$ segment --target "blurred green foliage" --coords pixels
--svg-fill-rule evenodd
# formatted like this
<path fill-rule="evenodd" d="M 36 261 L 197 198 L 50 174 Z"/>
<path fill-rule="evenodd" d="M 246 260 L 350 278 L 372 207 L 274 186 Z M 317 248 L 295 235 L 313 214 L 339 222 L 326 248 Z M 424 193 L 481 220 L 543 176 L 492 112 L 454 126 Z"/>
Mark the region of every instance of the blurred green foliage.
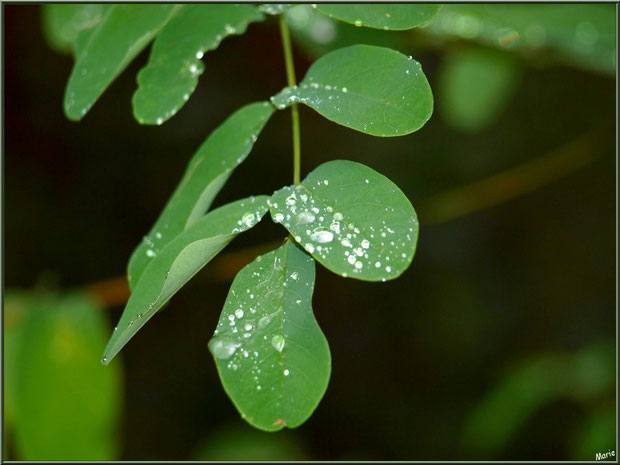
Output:
<path fill-rule="evenodd" d="M 5 299 L 5 399 L 6 413 L 5 426 L 14 431 L 16 458 L 23 460 L 113 460 L 119 455 L 118 428 L 122 407 L 121 364 L 106 369 L 97 362 L 104 347 L 109 329 L 100 305 L 89 296 L 83 294 L 53 295 L 20 291 L 9 292 Z"/>
<path fill-rule="evenodd" d="M 600 343 L 575 353 L 560 353 L 538 354 L 509 368 L 497 385 L 493 387 L 474 410 L 465 427 L 464 434 L 464 448 L 480 458 L 496 456 L 509 442 L 534 413 L 545 405 L 564 398 L 581 404 L 593 411 L 597 405 L 613 398 L 615 386 L 615 348 L 613 343 Z M 576 438 L 574 454 L 579 454 L 576 460 L 593 460 L 592 451 L 604 451 L 615 441 L 615 428 L 609 428 L 609 409 L 591 417 L 584 426 L 583 436 Z"/>

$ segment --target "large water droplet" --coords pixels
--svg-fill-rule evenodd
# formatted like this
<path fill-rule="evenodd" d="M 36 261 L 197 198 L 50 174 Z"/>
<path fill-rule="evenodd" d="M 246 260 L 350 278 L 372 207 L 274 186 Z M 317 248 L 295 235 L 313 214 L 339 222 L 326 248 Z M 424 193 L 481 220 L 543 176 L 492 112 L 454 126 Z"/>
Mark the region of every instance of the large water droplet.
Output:
<path fill-rule="evenodd" d="M 316 242 L 321 243 L 327 243 L 332 241 L 334 237 L 334 233 L 330 231 L 323 228 L 318 228 L 314 230 L 314 231 L 310 236 L 311 239 Z"/>
<path fill-rule="evenodd" d="M 209 343 L 209 348 L 213 354 L 216 359 L 224 360 L 230 358 L 235 352 L 240 345 L 232 340 L 223 338 L 215 337 Z"/>
<path fill-rule="evenodd" d="M 283 349 L 285 345 L 285 340 L 283 336 L 281 335 L 274 335 L 272 338 L 271 343 L 275 350 L 279 351 L 277 352 L 282 352 Z"/>

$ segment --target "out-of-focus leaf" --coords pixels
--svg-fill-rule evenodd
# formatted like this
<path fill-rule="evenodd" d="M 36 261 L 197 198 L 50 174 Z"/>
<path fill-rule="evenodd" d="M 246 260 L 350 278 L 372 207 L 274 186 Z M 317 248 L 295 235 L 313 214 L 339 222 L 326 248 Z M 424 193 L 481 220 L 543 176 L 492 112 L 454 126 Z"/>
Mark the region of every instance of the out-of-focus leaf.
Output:
<path fill-rule="evenodd" d="M 267 431 L 275 431 L 287 427 L 293 428 L 302 424 L 312 414 L 326 390 L 331 370 L 331 362 L 328 344 L 313 315 L 311 304 L 315 275 L 314 260 L 289 239 L 280 248 L 257 258 L 238 273 L 231 287 L 214 336 L 208 344 L 214 357 L 224 388 L 244 419 L 254 426 Z"/>
<path fill-rule="evenodd" d="M 286 15 L 287 21 L 290 27 L 292 36 L 295 42 L 300 45 L 300 49 L 308 54 L 313 60 L 328 52 L 341 48 L 361 43 L 365 44 L 391 48 L 405 53 L 409 53 L 410 48 L 402 34 L 395 34 L 390 31 L 381 30 L 370 28 L 360 28 L 345 22 L 339 21 L 322 14 L 309 5 L 298 4 L 287 10 Z"/>
<path fill-rule="evenodd" d="M 345 160 L 335 160 L 321 165 L 313 171 L 298 185 L 283 188 L 273 194 L 271 201 L 271 215 L 275 222 L 282 223 L 300 244 L 322 264 L 335 273 L 367 281 L 383 281 L 396 278 L 408 268 L 415 252 L 419 227 L 415 211 L 407 198 L 397 186 L 388 179 L 365 165 Z"/>
<path fill-rule="evenodd" d="M 293 432 L 283 431 L 276 435 L 267 434 L 250 427 L 243 422 L 233 427 L 219 428 L 211 433 L 199 447 L 193 460 L 204 461 L 293 461 L 307 460 L 308 458 L 295 438 L 287 434 Z"/>
<path fill-rule="evenodd" d="M 549 402 L 563 398 L 586 404 L 612 390 L 614 386 L 615 374 L 615 349 L 612 344 L 601 344 L 584 349 L 576 354 L 560 353 L 542 355 L 511 367 L 507 373 L 474 410 L 465 427 L 463 445 L 468 450 L 484 456 L 490 456 L 502 450 L 517 430 L 541 407 Z"/>
<path fill-rule="evenodd" d="M 207 51 L 216 49 L 225 37 L 235 34 L 242 35 L 250 22 L 262 20 L 263 16 L 255 5 L 243 4 L 239 5 L 227 4 L 188 5 L 171 19 L 154 41 L 148 64 L 140 71 L 137 78 L 139 86 L 133 98 L 134 115 L 139 122 L 145 124 L 160 124 L 172 117 L 186 102 L 197 86 L 198 78 L 205 69 L 201 57 Z"/>
<path fill-rule="evenodd" d="M 477 48 L 461 51 L 448 57 L 441 67 L 439 73 L 439 107 L 445 119 L 453 126 L 463 131 L 472 132 L 479 131 L 494 120 L 505 107 L 516 88 L 521 73 L 521 69 L 517 60 L 513 55 L 486 48 Z"/>
<path fill-rule="evenodd" d="M 473 40 L 489 45 L 522 52 L 528 54 L 549 52 L 547 58 L 553 61 L 561 60 L 577 67 L 611 74 L 615 73 L 615 46 L 616 42 L 615 5 L 576 4 L 448 4 L 440 11 L 435 19 L 422 29 L 437 35 Z"/>
<path fill-rule="evenodd" d="M 44 4 L 42 8 L 43 30 L 48 44 L 55 50 L 62 53 L 71 53 L 73 44 L 81 31 L 92 28 L 97 25 L 105 13 L 112 6 L 105 4 Z"/>
<path fill-rule="evenodd" d="M 83 38 L 76 41 L 76 61 L 65 91 L 64 106 L 66 116 L 72 120 L 80 120 L 110 84 L 149 43 L 177 10 L 182 7 L 168 4 L 119 4 L 111 7 L 105 14 L 97 26 L 87 31 Z"/>
<path fill-rule="evenodd" d="M 191 160 L 184 176 L 153 227 L 131 256 L 128 266 L 129 285 L 133 290 L 146 267 L 157 253 L 181 232 L 199 220 L 209 208 L 213 200 L 234 170 L 249 154 L 260 132 L 274 111 L 274 106 L 267 102 L 260 102 L 244 106 L 233 114 L 208 137 Z"/>
<path fill-rule="evenodd" d="M 229 243 L 239 234 L 249 229 L 258 223 L 267 210 L 267 196 L 257 196 L 233 202 L 210 212 L 172 240 L 157 254 L 145 269 L 142 278 L 137 284 L 128 301 L 118 324 L 115 328 L 106 348 L 102 360 L 103 365 L 109 363 L 112 359 L 133 336 L 177 291 Z"/>
<path fill-rule="evenodd" d="M 430 4 L 335 4 L 327 3 L 317 5 L 317 9 L 321 12 L 329 16 L 355 25 L 388 30 L 404 30 L 413 28 L 424 24 L 433 18 L 442 5 Z"/>
<path fill-rule="evenodd" d="M 431 116 L 433 105 L 431 89 L 419 63 L 411 58 L 391 49 L 365 45 L 355 45 L 328 53 L 313 63 L 300 85 L 290 88 L 286 88 L 272 98 L 272 102 L 281 109 L 296 102 L 304 103 L 332 121 L 368 134 L 385 137 L 406 135 L 421 128 Z"/>
<path fill-rule="evenodd" d="M 86 295 L 76 294 L 64 297 L 34 296 L 25 300 L 27 312 L 23 320 L 18 322 L 21 332 L 15 358 L 17 365 L 15 372 L 16 392 L 15 429 L 16 451 L 19 459 L 44 461 L 59 460 L 112 460 L 118 458 L 117 430 L 121 407 L 121 365 L 105 368 L 97 362 L 104 346 L 107 331 L 105 318 L 99 305 Z"/>
<path fill-rule="evenodd" d="M 571 443 L 571 451 L 572 459 L 581 462 L 585 461 L 600 460 L 596 454 L 604 454 L 615 450 L 616 438 L 616 408 L 612 403 L 598 408 L 588 416 L 586 420 L 577 430 Z M 606 458 L 614 458 L 611 454 Z"/>

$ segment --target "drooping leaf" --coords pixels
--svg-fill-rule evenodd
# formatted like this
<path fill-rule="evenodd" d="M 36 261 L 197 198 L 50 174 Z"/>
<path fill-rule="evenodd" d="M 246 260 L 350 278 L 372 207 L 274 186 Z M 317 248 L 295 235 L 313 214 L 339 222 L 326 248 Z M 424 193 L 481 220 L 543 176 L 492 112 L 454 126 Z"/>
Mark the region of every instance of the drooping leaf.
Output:
<path fill-rule="evenodd" d="M 316 6 L 319 11 L 329 16 L 355 25 L 388 30 L 404 30 L 413 28 L 421 25 L 432 19 L 441 7 L 441 5 L 431 4 L 320 4 Z"/>
<path fill-rule="evenodd" d="M 257 7 L 249 4 L 236 5 L 230 4 L 201 4 L 188 5 L 171 19 L 154 41 L 148 64 L 140 72 L 137 79 L 139 86 L 133 98 L 134 117 L 142 124 L 161 124 L 175 114 L 186 102 L 197 86 L 198 78 L 205 69 L 201 57 L 207 51 L 216 49 L 224 38 L 230 35 L 244 33 L 249 23 L 264 19 Z"/>
<path fill-rule="evenodd" d="M 311 415 L 325 392 L 329 379 L 331 362 L 328 344 L 313 315 L 311 304 L 315 275 L 314 260 L 300 249 L 294 242 L 288 240 L 279 249 L 259 257 L 240 271 L 233 282 L 213 338 L 208 345 L 214 357 L 224 388 L 244 419 L 254 426 L 267 431 L 274 431 L 287 427 L 293 428 L 299 426 Z"/>
<path fill-rule="evenodd" d="M 435 19 L 422 29 L 434 35 L 470 40 L 504 49 L 522 53 L 529 57 L 537 57 L 541 61 L 569 63 L 579 68 L 612 74 L 616 72 L 616 42 L 615 5 L 586 4 L 448 4 L 440 11 Z"/>
<path fill-rule="evenodd" d="M 87 295 L 77 294 L 63 297 L 30 295 L 23 303 L 28 307 L 25 317 L 16 324 L 22 325 L 16 358 L 17 363 L 15 427 L 16 453 L 21 460 L 51 461 L 56 460 L 118 460 L 118 442 L 115 436 L 119 426 L 121 407 L 121 364 L 107 369 L 96 363 L 105 344 L 107 327 L 102 308 Z"/>
<path fill-rule="evenodd" d="M 182 7 L 178 5 L 162 4 L 119 4 L 111 7 L 106 13 L 97 26 L 79 37 L 76 42 L 76 61 L 66 88 L 64 102 L 65 115 L 72 120 L 80 120 L 110 84 L 148 44 L 176 11 Z"/>
<path fill-rule="evenodd" d="M 146 268 L 142 277 L 133 290 L 118 324 L 113 333 L 103 355 L 102 364 L 108 364 L 134 334 L 191 278 L 240 233 L 249 229 L 259 222 L 267 210 L 267 196 L 257 196 L 240 200 L 218 208 L 203 217 L 171 241 L 157 254 Z"/>
<path fill-rule="evenodd" d="M 181 232 L 199 220 L 209 208 L 213 200 L 234 170 L 249 154 L 260 132 L 274 111 L 274 107 L 269 102 L 259 102 L 244 106 L 233 114 L 208 137 L 191 160 L 181 181 L 154 225 L 132 255 L 128 265 L 129 286 L 133 289 L 147 266 L 155 255 L 159 251 Z"/>
<path fill-rule="evenodd" d="M 300 244 L 322 264 L 335 273 L 367 281 L 383 281 L 396 278 L 410 265 L 415 252 L 419 228 L 416 214 L 410 202 L 398 187 L 388 179 L 365 165 L 345 160 L 335 160 L 321 165 L 312 172 L 298 185 L 285 187 L 275 192 L 271 199 L 271 214 L 274 221 L 283 224 Z"/>
<path fill-rule="evenodd" d="M 103 4 L 45 4 L 42 8 L 43 30 L 48 44 L 55 50 L 62 53 L 71 53 L 73 44 L 81 31 L 92 28 L 97 25 L 111 5 Z"/>
<path fill-rule="evenodd" d="M 298 101 L 309 106 L 330 120 L 356 130 L 376 136 L 402 136 L 420 129 L 430 117 L 433 109 L 433 98 L 430 86 L 418 62 L 396 51 L 387 48 L 365 45 L 355 45 L 328 53 L 317 60 L 310 68 L 300 85 L 290 88 L 286 88 L 272 98 L 272 102 L 280 109 Z"/>
<path fill-rule="evenodd" d="M 518 61 L 514 55 L 497 51 L 489 48 L 475 48 L 458 52 L 447 58 L 440 68 L 439 75 L 439 81 L 440 109 L 445 119 L 453 126 L 463 131 L 474 132 L 482 129 L 491 122 L 505 107 L 516 88 L 521 74 L 521 70 Z"/>

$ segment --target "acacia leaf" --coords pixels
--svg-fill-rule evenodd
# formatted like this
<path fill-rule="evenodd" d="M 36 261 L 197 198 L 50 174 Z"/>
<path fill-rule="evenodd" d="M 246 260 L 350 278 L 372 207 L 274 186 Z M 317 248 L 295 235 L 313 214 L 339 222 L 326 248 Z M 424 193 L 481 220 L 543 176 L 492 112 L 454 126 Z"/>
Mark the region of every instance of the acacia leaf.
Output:
<path fill-rule="evenodd" d="M 76 60 L 64 95 L 64 108 L 66 116 L 72 120 L 80 120 L 111 83 L 148 44 L 172 16 L 182 6 L 166 4 L 118 4 L 109 8 L 97 26 L 80 34 L 76 40 L 75 52 Z"/>
<path fill-rule="evenodd" d="M 129 285 L 133 289 L 147 266 L 155 255 L 160 250 L 180 233 L 201 218 L 210 206 L 213 200 L 234 170 L 249 154 L 260 132 L 274 111 L 274 107 L 269 102 L 259 102 L 244 106 L 231 115 L 225 122 L 212 132 L 190 161 L 182 179 L 154 225 L 133 253 L 128 264 Z"/>
<path fill-rule="evenodd" d="M 300 244 L 318 261 L 332 271 L 343 276 L 370 281 L 383 281 L 396 278 L 406 270 L 412 261 L 416 247 L 419 227 L 416 214 L 409 200 L 392 181 L 368 167 L 359 163 L 343 160 L 336 160 L 322 164 L 308 175 L 299 185 L 285 187 L 275 192 L 270 200 L 272 217 L 275 222 L 283 224 Z"/>
<path fill-rule="evenodd" d="M 360 26 L 389 30 L 404 30 L 423 25 L 434 17 L 442 5 L 430 4 L 318 4 L 317 9 L 321 12 L 336 19 Z"/>
<path fill-rule="evenodd" d="M 234 279 L 214 336 L 209 343 L 224 388 L 244 419 L 261 430 L 272 431 L 299 426 L 312 414 L 326 390 L 331 370 L 331 361 L 328 344 L 314 317 L 311 304 L 315 275 L 314 260 L 289 239 L 280 248 L 259 257 L 242 269 Z"/>
<path fill-rule="evenodd" d="M 421 128 L 431 116 L 433 108 L 433 98 L 430 86 L 418 62 L 392 49 L 366 45 L 353 45 L 326 54 L 313 63 L 300 85 L 286 88 L 272 98 L 272 102 L 280 109 L 284 108 L 296 102 L 304 103 L 334 122 L 368 134 L 385 137 L 406 135 Z"/>
<path fill-rule="evenodd" d="M 134 116 L 141 124 L 161 124 L 175 114 L 186 102 L 197 86 L 198 78 L 204 70 L 204 65 L 201 59 L 205 52 L 216 49 L 225 37 L 235 34 L 242 35 L 250 22 L 262 20 L 263 16 L 255 5 L 243 4 L 239 5 L 227 4 L 198 4 L 186 6 L 168 22 L 154 41 L 148 63 L 139 73 L 137 79 L 139 86 L 133 97 Z"/>
<path fill-rule="evenodd" d="M 259 222 L 267 210 L 267 196 L 258 196 L 239 200 L 216 209 L 203 217 L 171 241 L 157 254 L 146 268 L 142 278 L 133 289 L 119 322 L 112 335 L 104 352 L 102 363 L 108 364 L 128 341 L 157 311 L 163 307 L 178 290 L 240 233 L 249 229 Z"/>

